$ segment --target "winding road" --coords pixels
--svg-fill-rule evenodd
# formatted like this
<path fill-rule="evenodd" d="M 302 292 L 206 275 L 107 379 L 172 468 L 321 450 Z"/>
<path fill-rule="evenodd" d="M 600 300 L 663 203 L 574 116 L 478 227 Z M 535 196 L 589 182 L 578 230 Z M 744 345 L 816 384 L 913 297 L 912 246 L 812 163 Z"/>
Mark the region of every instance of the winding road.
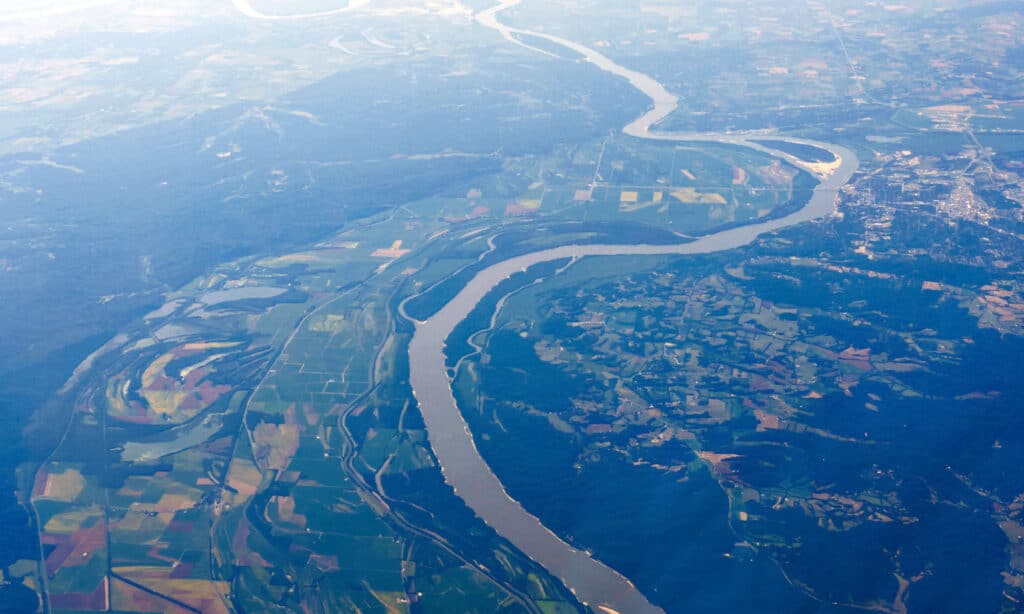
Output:
<path fill-rule="evenodd" d="M 683 142 L 702 141 L 739 145 L 783 159 L 814 174 L 820 181 L 804 208 L 779 218 L 710 234 L 688 243 L 671 245 L 568 245 L 522 255 L 498 263 L 480 272 L 444 307 L 426 321 L 418 321 L 409 348 L 411 384 L 427 428 L 429 440 L 448 484 L 487 524 L 562 581 L 584 603 L 597 611 L 631 613 L 661 612 L 628 579 L 595 558 L 563 541 L 508 495 L 475 446 L 474 440 L 453 395 L 444 357 L 445 341 L 478 303 L 504 279 L 531 266 L 558 259 L 590 256 L 698 254 L 729 250 L 749 244 L 758 236 L 832 214 L 835 208 L 839 192 L 859 166 L 855 153 L 841 146 L 761 132 L 739 133 L 675 133 L 655 131 L 654 127 L 678 108 L 678 98 L 653 78 L 624 67 L 592 49 L 556 36 L 512 28 L 499 22 L 498 14 L 521 0 L 505 0 L 498 5 L 475 16 L 477 23 L 495 30 L 510 42 L 534 49 L 513 35 L 518 34 L 542 38 L 581 54 L 591 65 L 624 79 L 652 100 L 652 108 L 623 129 L 624 134 L 642 139 Z M 831 152 L 835 157 L 834 162 L 813 164 L 754 142 L 769 136 L 773 139 L 814 146 Z"/>

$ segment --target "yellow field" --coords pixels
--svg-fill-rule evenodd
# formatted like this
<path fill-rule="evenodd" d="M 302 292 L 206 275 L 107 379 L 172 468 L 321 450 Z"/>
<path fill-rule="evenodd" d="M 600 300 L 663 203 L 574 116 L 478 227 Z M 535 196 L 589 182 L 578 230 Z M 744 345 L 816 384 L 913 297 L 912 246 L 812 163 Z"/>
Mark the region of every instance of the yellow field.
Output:
<path fill-rule="evenodd" d="M 151 410 L 158 415 L 165 416 L 170 416 L 176 413 L 181 405 L 193 391 L 187 390 L 153 390 L 152 387 L 161 376 L 168 376 L 166 370 L 167 364 L 179 357 L 173 352 L 167 352 L 156 359 L 143 371 L 141 396 L 147 401 Z M 231 348 L 241 345 L 237 342 L 196 342 L 183 345 L 180 349 L 189 352 L 201 352 L 210 350 Z M 227 355 L 219 354 L 199 361 L 181 371 L 179 377 L 184 378 L 193 371 Z M 118 414 L 125 411 L 123 401 L 112 406 Z M 112 396 L 108 390 L 108 397 Z"/>
<path fill-rule="evenodd" d="M 302 252 L 276 257 L 270 257 L 259 260 L 256 264 L 261 267 L 270 268 L 286 267 L 295 264 L 313 264 L 330 260 L 334 261 L 344 256 L 327 251 L 310 251 L 308 252 Z M 359 242 L 349 241 L 344 241 L 335 246 L 342 249 L 355 249 L 359 247 Z"/>
<path fill-rule="evenodd" d="M 105 398 L 108 404 L 108 408 L 111 413 L 116 415 L 125 413 L 127 408 L 122 395 L 122 386 L 125 382 L 121 378 L 114 377 L 108 381 Z"/>
<path fill-rule="evenodd" d="M 676 189 L 671 192 L 671 196 L 684 203 L 689 204 L 727 204 L 727 200 L 720 194 L 711 192 L 700 192 L 693 188 L 686 187 Z"/>
<path fill-rule="evenodd" d="M 630 213 L 653 207 L 658 207 L 658 213 L 664 213 L 668 211 L 668 203 L 664 201 L 664 194 L 661 190 L 653 192 L 650 201 L 640 202 L 639 193 L 634 191 L 629 192 L 622 192 L 620 196 L 619 210 L 622 212 Z"/>
<path fill-rule="evenodd" d="M 536 210 L 540 209 L 541 205 L 541 200 L 537 199 L 522 199 L 518 201 L 518 205 L 524 209 L 529 210 Z"/>
<path fill-rule="evenodd" d="M 149 405 L 150 409 L 158 415 L 167 416 L 173 415 L 178 409 L 183 401 L 188 397 L 189 393 L 184 391 L 166 391 L 144 390 L 142 395 Z"/>
<path fill-rule="evenodd" d="M 392 592 L 374 591 L 367 586 L 367 590 L 385 607 L 387 614 L 399 614 L 407 611 L 406 603 L 407 597 L 403 592 Z"/>
<path fill-rule="evenodd" d="M 52 517 L 45 525 L 44 530 L 46 533 L 70 535 L 80 530 L 85 522 L 91 519 L 101 517 L 103 512 L 97 507 L 92 507 L 84 509 L 78 509 L 57 514 Z"/>
<path fill-rule="evenodd" d="M 283 522 L 295 526 L 300 530 L 306 529 L 307 519 L 305 515 L 295 513 L 296 504 L 293 497 L 274 497 L 272 502 L 276 502 L 278 518 Z"/>
<path fill-rule="evenodd" d="M 293 264 L 304 264 L 315 263 L 321 259 L 316 253 L 298 253 L 277 257 L 269 258 L 265 258 L 258 261 L 256 265 L 267 268 L 274 268 L 292 265 Z"/>
<path fill-rule="evenodd" d="M 80 495 L 86 484 L 85 479 L 79 471 L 75 469 L 68 469 L 60 473 L 52 473 L 48 475 L 44 492 L 41 498 L 55 500 L 65 502 L 72 502 Z"/>
<path fill-rule="evenodd" d="M 324 316 L 315 318 L 310 322 L 309 329 L 315 332 L 337 333 L 343 330 L 346 326 L 345 321 L 345 316 L 340 314 L 328 314 Z"/>
<path fill-rule="evenodd" d="M 691 204 L 698 202 L 699 197 L 697 191 L 692 188 L 680 188 L 671 192 L 671 196 L 684 203 Z"/>
<path fill-rule="evenodd" d="M 147 388 L 151 387 L 159 376 L 163 374 L 166 366 L 175 358 L 171 353 L 165 353 L 152 362 L 143 373 L 142 380 L 142 387 Z"/>
<path fill-rule="evenodd" d="M 262 474 L 258 468 L 252 462 L 247 459 L 235 457 L 232 461 L 230 471 L 227 480 L 227 484 L 232 488 L 236 490 L 238 494 L 233 497 L 232 504 L 237 505 L 249 499 L 257 492 L 258 488 L 262 481 Z"/>
<path fill-rule="evenodd" d="M 159 514 L 156 516 L 147 516 L 141 508 L 133 513 L 126 513 L 122 518 L 117 521 L 116 528 L 112 528 L 111 534 L 128 534 L 139 531 L 146 530 L 154 530 L 158 528 L 162 532 L 170 523 L 173 519 L 173 514 Z"/>

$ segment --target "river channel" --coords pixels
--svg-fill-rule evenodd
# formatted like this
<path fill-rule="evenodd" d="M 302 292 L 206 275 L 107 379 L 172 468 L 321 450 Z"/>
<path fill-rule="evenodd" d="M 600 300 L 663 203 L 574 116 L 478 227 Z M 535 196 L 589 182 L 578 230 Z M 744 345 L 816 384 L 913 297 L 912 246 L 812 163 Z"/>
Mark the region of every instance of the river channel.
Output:
<path fill-rule="evenodd" d="M 654 127 L 678 107 L 678 99 L 654 79 L 621 66 L 596 51 L 560 37 L 507 27 L 498 20 L 499 12 L 517 4 L 519 0 L 508 0 L 476 16 L 477 22 L 502 34 L 506 39 L 521 45 L 512 35 L 523 34 L 543 38 L 581 54 L 590 64 L 626 80 L 652 100 L 652 108 L 623 129 L 623 133 L 637 138 L 681 142 L 704 141 L 739 145 L 772 155 L 811 172 L 820 180 L 807 204 L 799 210 L 779 218 L 709 234 L 687 243 L 668 245 L 566 245 L 514 257 L 491 266 L 477 274 L 450 302 L 426 321 L 418 321 L 409 348 L 411 385 L 425 422 L 430 443 L 447 482 L 475 513 L 498 533 L 561 580 L 583 602 L 597 611 L 631 613 L 661 612 L 624 576 L 558 537 L 508 495 L 498 477 L 492 472 L 475 446 L 474 440 L 453 396 L 444 353 L 446 340 L 484 297 L 506 278 L 531 266 L 553 260 L 591 256 L 704 254 L 737 248 L 751 243 L 761 235 L 826 216 L 835 211 L 839 191 L 859 167 L 854 152 L 836 145 L 766 133 L 673 133 L 654 131 Z M 768 138 L 814 146 L 831 152 L 837 158 L 833 164 L 808 164 L 790 155 L 759 145 L 753 139 Z"/>

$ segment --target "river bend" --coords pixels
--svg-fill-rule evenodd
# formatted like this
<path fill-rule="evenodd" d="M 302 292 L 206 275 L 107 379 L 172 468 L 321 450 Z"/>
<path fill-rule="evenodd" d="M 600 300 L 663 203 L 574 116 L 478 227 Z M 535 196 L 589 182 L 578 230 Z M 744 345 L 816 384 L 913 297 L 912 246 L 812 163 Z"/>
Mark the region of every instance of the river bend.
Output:
<path fill-rule="evenodd" d="M 559 579 L 582 601 L 598 611 L 629 613 L 661 612 L 624 576 L 558 537 L 510 496 L 480 454 L 453 395 L 444 353 L 446 339 L 488 293 L 509 276 L 534 265 L 558 259 L 592 256 L 704 254 L 737 248 L 749 244 L 761 235 L 833 214 L 839 191 L 859 167 L 855 153 L 841 146 L 762 132 L 752 133 L 669 133 L 652 129 L 677 108 L 679 99 L 651 77 L 623 67 L 597 51 L 556 36 L 511 28 L 501 23 L 497 16 L 502 10 L 518 4 L 519 0 L 505 0 L 500 5 L 476 15 L 477 23 L 498 31 L 509 41 L 526 46 L 511 35 L 522 34 L 543 38 L 581 54 L 587 62 L 628 82 L 651 99 L 653 107 L 622 130 L 626 134 L 637 138 L 664 141 L 705 141 L 744 146 L 783 159 L 814 174 L 820 182 L 804 207 L 783 217 L 709 234 L 687 243 L 667 245 L 566 245 L 514 257 L 481 270 L 455 297 L 427 321 L 418 321 L 409 348 L 411 385 L 425 422 L 429 440 L 447 482 L 483 521 Z M 833 164 L 809 164 L 786 153 L 764 147 L 752 140 L 765 137 L 810 145 L 830 151 L 837 158 Z"/>

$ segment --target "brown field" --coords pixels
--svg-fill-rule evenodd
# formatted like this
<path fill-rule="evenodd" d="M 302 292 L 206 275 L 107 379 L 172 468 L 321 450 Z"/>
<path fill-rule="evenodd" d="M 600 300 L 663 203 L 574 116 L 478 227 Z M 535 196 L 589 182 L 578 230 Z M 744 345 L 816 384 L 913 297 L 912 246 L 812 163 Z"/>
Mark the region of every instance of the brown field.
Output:
<path fill-rule="evenodd" d="M 258 466 L 264 469 L 271 469 L 286 470 L 299 447 L 299 439 L 300 431 L 298 425 L 292 424 L 277 425 L 266 423 L 260 423 L 254 431 L 254 443 L 253 456 Z"/>
<path fill-rule="evenodd" d="M 375 250 L 371 255 L 372 257 L 379 258 L 385 258 L 396 259 L 408 254 L 411 250 L 402 248 L 403 240 L 397 240 L 392 243 L 391 248 L 383 248 Z"/>
<path fill-rule="evenodd" d="M 125 401 L 130 381 L 124 372 L 109 382 L 106 397 L 109 409 L 108 415 L 119 420 L 135 423 L 149 424 L 155 421 L 182 421 L 192 417 L 231 391 L 231 386 L 215 385 L 205 380 L 213 371 L 209 365 L 228 354 L 218 354 L 204 358 L 197 356 L 196 362 L 175 374 L 168 374 L 165 369 L 173 360 L 211 350 L 239 346 L 234 342 L 187 343 L 158 357 L 143 371 L 140 392 L 149 407 L 134 401 Z"/>
<path fill-rule="evenodd" d="M 188 604 L 205 613 L 216 614 L 228 614 L 230 610 L 225 605 L 222 596 L 228 594 L 230 587 L 228 583 L 197 579 L 181 579 L 172 577 L 173 569 L 168 567 L 133 566 L 116 568 L 115 571 L 121 575 L 147 587 L 154 591 Z"/>
<path fill-rule="evenodd" d="M 367 587 L 369 591 L 385 608 L 387 614 L 400 614 L 407 611 L 407 607 L 405 606 L 406 594 L 399 592 L 389 592 L 375 591 Z"/>
<path fill-rule="evenodd" d="M 145 613 L 187 614 L 189 611 L 170 602 L 142 591 L 115 578 L 111 583 L 111 608 L 115 610 Z"/>
<path fill-rule="evenodd" d="M 248 543 L 248 539 L 251 532 L 251 528 L 248 520 L 243 519 L 239 524 L 233 536 L 230 553 L 225 553 L 234 558 L 235 565 L 254 567 L 272 568 L 273 566 L 268 562 L 257 552 L 251 549 Z"/>
<path fill-rule="evenodd" d="M 851 346 L 839 354 L 839 360 L 843 363 L 853 366 L 858 369 L 864 371 L 869 371 L 873 368 L 870 359 L 871 352 L 870 348 L 858 349 Z"/>
<path fill-rule="evenodd" d="M 732 454 L 722 454 L 703 451 L 696 453 L 701 459 L 709 463 L 716 472 L 727 472 L 731 470 L 727 462 L 740 457 L 740 455 Z"/>
<path fill-rule="evenodd" d="M 773 430 L 777 430 L 781 428 L 780 418 L 776 415 L 770 414 L 760 409 L 754 410 L 754 414 L 758 422 L 757 431 Z"/>
<path fill-rule="evenodd" d="M 510 203 L 505 207 L 504 212 L 504 216 L 509 217 L 514 217 L 528 215 L 534 212 L 523 207 L 517 203 Z"/>
<path fill-rule="evenodd" d="M 309 564 L 315 566 L 321 571 L 327 573 L 338 571 L 341 570 L 338 557 L 334 555 L 324 555 L 315 553 L 310 555 Z"/>
<path fill-rule="evenodd" d="M 166 367 L 172 360 L 210 349 L 222 348 L 225 344 L 211 343 L 195 343 L 184 345 L 161 356 L 152 363 L 143 373 L 141 394 L 146 400 L 152 412 L 166 418 L 189 418 L 208 406 L 231 390 L 230 386 L 222 385 L 214 385 L 202 380 L 212 372 L 203 365 L 208 361 L 200 361 L 196 364 L 182 370 L 177 378 L 166 373 Z"/>
<path fill-rule="evenodd" d="M 182 345 L 180 349 L 171 351 L 177 353 L 177 356 L 182 356 L 186 355 L 186 352 L 200 352 L 215 349 L 225 349 L 239 346 L 239 342 L 193 342 Z"/>
<path fill-rule="evenodd" d="M 60 473 L 51 473 L 47 477 L 44 489 L 41 497 L 66 502 L 74 501 L 82 492 L 86 484 L 85 479 L 79 471 L 75 469 L 68 469 Z"/>
<path fill-rule="evenodd" d="M 108 586 L 108 578 L 104 578 L 91 593 L 50 593 L 49 598 L 49 605 L 54 609 L 59 609 L 83 611 L 105 612 L 109 609 Z"/>
<path fill-rule="evenodd" d="M 278 518 L 284 523 L 293 525 L 300 530 L 305 530 L 307 521 L 305 515 L 295 513 L 296 503 L 294 497 L 288 497 L 273 497 L 270 502 L 276 506 Z"/>
<path fill-rule="evenodd" d="M 679 37 L 688 41 L 693 42 L 699 42 L 706 41 L 710 39 L 710 32 L 695 32 L 693 33 L 687 33 L 679 35 Z"/>
<path fill-rule="evenodd" d="M 103 555 L 106 545 L 106 531 L 101 521 L 88 528 L 81 529 L 69 534 L 45 533 L 41 536 L 41 542 L 45 545 L 54 546 L 44 562 L 47 575 L 52 577 L 61 569 L 65 567 L 74 567 L 87 564 L 93 556 Z"/>
<path fill-rule="evenodd" d="M 237 504 L 241 503 L 250 498 L 256 493 L 262 481 L 262 473 L 252 462 L 247 459 L 237 457 L 232 460 L 227 482 L 228 486 L 237 491 L 238 494 L 234 497 L 232 503 Z"/>

